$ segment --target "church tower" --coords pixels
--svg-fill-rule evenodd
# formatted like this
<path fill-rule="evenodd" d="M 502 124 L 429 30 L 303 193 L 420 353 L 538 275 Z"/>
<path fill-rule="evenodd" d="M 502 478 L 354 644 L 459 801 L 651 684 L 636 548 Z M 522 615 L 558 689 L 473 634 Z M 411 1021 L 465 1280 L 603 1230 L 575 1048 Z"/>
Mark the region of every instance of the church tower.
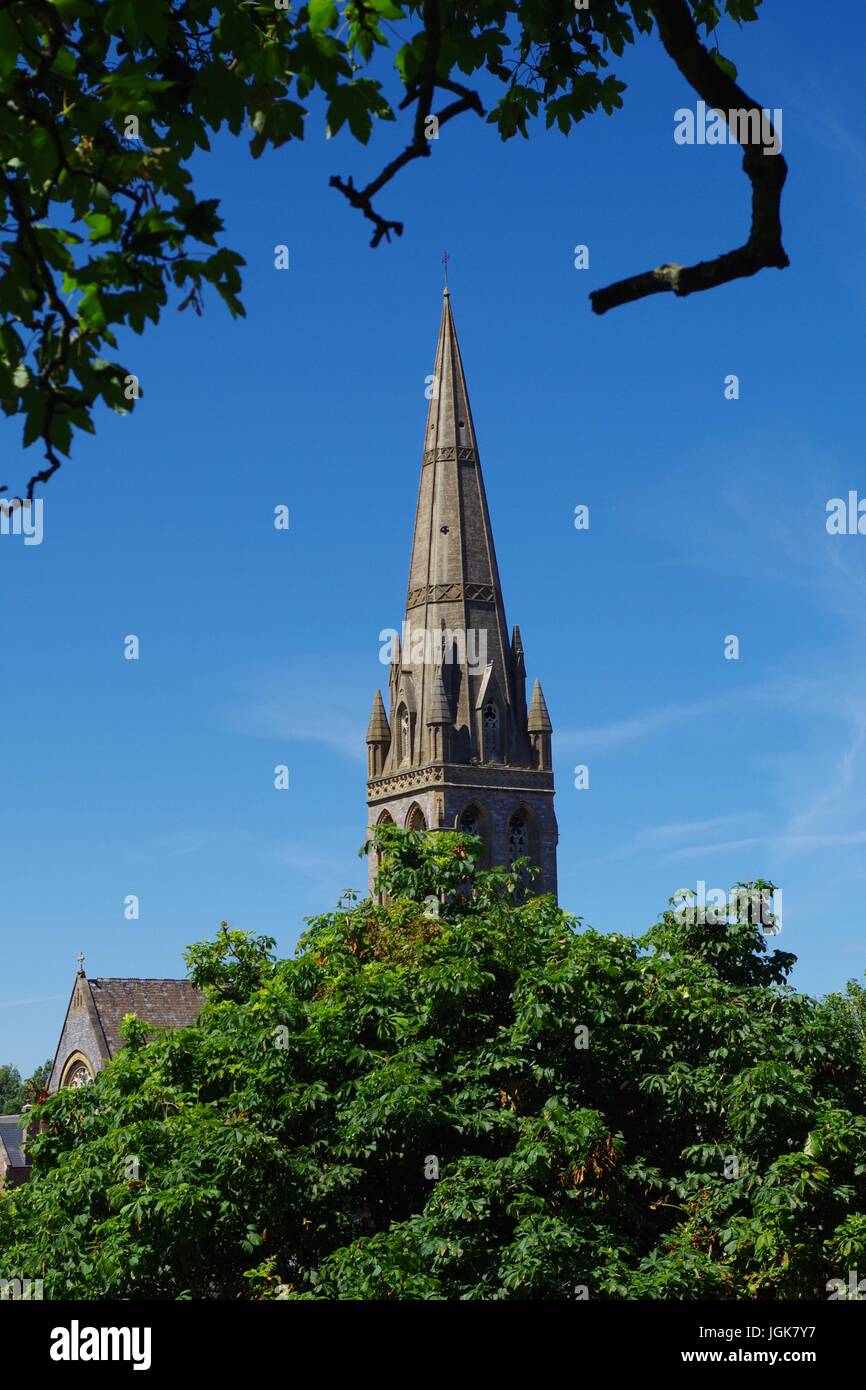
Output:
<path fill-rule="evenodd" d="M 449 295 L 446 287 L 425 434 L 404 623 L 391 655 L 388 709 L 376 690 L 366 738 L 368 753 L 368 826 L 386 823 L 417 830 L 461 830 L 482 836 L 488 864 L 504 865 L 527 854 L 540 870 L 534 892 L 556 894 L 556 826 L 551 755 L 552 728 L 540 683 L 536 680 L 527 713 L 525 655 L 518 627 L 509 637 L 475 432 Z M 370 857 L 371 885 L 376 865 Z"/>

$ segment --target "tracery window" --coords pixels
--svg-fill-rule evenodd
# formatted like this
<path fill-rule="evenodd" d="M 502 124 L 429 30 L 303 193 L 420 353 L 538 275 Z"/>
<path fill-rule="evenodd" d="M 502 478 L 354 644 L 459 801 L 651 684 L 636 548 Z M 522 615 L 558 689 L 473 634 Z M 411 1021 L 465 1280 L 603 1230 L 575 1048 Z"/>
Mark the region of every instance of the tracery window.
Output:
<path fill-rule="evenodd" d="M 399 722 L 400 730 L 400 754 L 401 762 L 409 762 L 411 754 L 411 729 L 410 716 L 408 711 L 404 706 L 401 710 Z"/>
<path fill-rule="evenodd" d="M 525 817 L 522 812 L 517 812 L 512 815 L 509 823 L 508 846 L 510 862 L 529 854 L 529 840 L 528 825 Z"/>
<path fill-rule="evenodd" d="M 497 759 L 499 755 L 499 712 L 495 703 L 489 702 L 483 707 L 483 728 L 484 756 L 486 760 Z"/>

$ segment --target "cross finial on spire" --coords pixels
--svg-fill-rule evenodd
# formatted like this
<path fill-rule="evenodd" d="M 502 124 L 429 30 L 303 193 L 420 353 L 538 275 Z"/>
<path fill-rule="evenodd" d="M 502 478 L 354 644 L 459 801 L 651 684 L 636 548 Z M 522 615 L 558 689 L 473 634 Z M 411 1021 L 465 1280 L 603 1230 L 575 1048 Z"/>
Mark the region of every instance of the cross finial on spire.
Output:
<path fill-rule="evenodd" d="M 83 951 L 80 951 L 77 958 L 78 964 L 78 972 L 83 974 L 83 966 L 85 958 Z"/>
<path fill-rule="evenodd" d="M 448 291 L 448 265 L 450 257 L 446 249 L 443 254 L 442 258 L 442 262 L 444 269 L 444 276 L 445 290 Z"/>

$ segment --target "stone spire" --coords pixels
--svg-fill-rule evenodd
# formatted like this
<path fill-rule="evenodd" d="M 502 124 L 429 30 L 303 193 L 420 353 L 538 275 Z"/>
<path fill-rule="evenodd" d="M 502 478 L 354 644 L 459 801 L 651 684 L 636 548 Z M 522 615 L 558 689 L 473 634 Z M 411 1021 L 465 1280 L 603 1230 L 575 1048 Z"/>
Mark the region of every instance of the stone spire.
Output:
<path fill-rule="evenodd" d="M 506 864 L 528 852 L 542 870 L 536 891 L 555 893 L 557 829 L 553 806 L 549 716 L 538 684 L 527 716 L 525 654 L 520 632 L 515 626 L 510 642 L 474 423 L 449 294 L 446 286 L 429 396 L 405 610 L 398 651 L 392 653 L 389 687 L 390 723 L 378 692 L 367 732 L 369 776 L 368 799 L 370 826 L 387 820 L 414 829 L 461 829 L 483 836 L 489 862 Z"/>
<path fill-rule="evenodd" d="M 380 691 L 377 689 L 374 696 L 366 737 L 368 749 L 368 775 L 372 777 L 380 774 L 383 770 L 384 762 L 391 740 L 391 732 Z"/>
<path fill-rule="evenodd" d="M 552 727 L 540 681 L 536 679 L 534 684 L 528 719 L 528 728 L 530 732 L 552 732 Z"/>
<path fill-rule="evenodd" d="M 528 728 L 533 757 L 533 766 L 548 771 L 551 767 L 551 743 L 552 727 L 540 681 L 535 679 L 528 717 Z"/>
<path fill-rule="evenodd" d="M 441 664 L 444 693 L 450 703 L 454 735 L 451 756 L 456 760 L 509 762 L 528 753 L 525 714 L 521 720 L 512 649 L 508 642 L 504 606 L 475 430 L 449 294 L 445 289 L 426 426 L 402 640 L 405 705 L 409 711 L 414 700 L 417 713 L 411 718 L 411 764 L 423 765 L 433 757 L 432 738 L 428 733 L 432 706 L 441 704 L 435 674 Z M 489 714 L 486 738 L 482 704 L 496 701 L 499 726 L 495 731 Z M 405 762 L 405 747 L 395 740 L 387 766 L 395 767 Z"/>

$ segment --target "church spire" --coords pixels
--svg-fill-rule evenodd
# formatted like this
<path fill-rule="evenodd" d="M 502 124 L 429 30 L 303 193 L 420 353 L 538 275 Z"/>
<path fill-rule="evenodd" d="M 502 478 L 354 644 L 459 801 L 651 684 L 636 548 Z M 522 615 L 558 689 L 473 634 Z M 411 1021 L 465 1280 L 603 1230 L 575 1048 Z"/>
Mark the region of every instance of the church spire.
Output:
<path fill-rule="evenodd" d="M 477 447 L 465 377 L 451 304 L 451 295 L 447 285 L 444 289 L 439 333 L 432 381 L 425 439 L 425 452 L 434 447 Z"/>
<path fill-rule="evenodd" d="M 448 742 L 453 756 L 464 762 L 481 761 L 515 762 L 528 752 L 524 715 L 515 686 L 515 660 L 507 635 L 505 612 L 473 417 L 449 291 L 445 288 L 426 425 L 403 633 L 403 666 L 408 708 L 413 696 L 418 708 L 411 734 L 411 764 L 418 766 L 433 760 L 433 737 L 427 732 L 432 705 L 441 709 L 443 692 L 450 706 L 456 736 Z M 496 710 L 485 712 L 477 703 L 482 686 L 496 692 Z M 405 743 L 392 744 L 389 768 L 404 761 Z M 438 664 L 443 665 L 441 682 L 433 679 Z M 396 706 L 391 710 L 392 729 L 399 717 Z M 488 739 L 483 734 L 485 716 L 488 721 Z M 420 656 L 426 638 L 428 654 Z"/>
<path fill-rule="evenodd" d="M 367 735 L 369 771 L 368 800 L 371 827 L 387 821 L 414 829 L 459 829 L 482 836 L 489 863 L 506 864 L 528 851 L 542 870 L 540 891 L 556 892 L 556 831 L 550 751 L 550 721 L 539 690 L 533 701 L 532 729 L 527 711 L 525 654 L 519 628 L 509 635 L 475 428 L 449 290 L 446 284 L 429 392 L 404 620 L 399 643 L 394 645 L 389 684 L 390 712 L 375 702 Z"/>

